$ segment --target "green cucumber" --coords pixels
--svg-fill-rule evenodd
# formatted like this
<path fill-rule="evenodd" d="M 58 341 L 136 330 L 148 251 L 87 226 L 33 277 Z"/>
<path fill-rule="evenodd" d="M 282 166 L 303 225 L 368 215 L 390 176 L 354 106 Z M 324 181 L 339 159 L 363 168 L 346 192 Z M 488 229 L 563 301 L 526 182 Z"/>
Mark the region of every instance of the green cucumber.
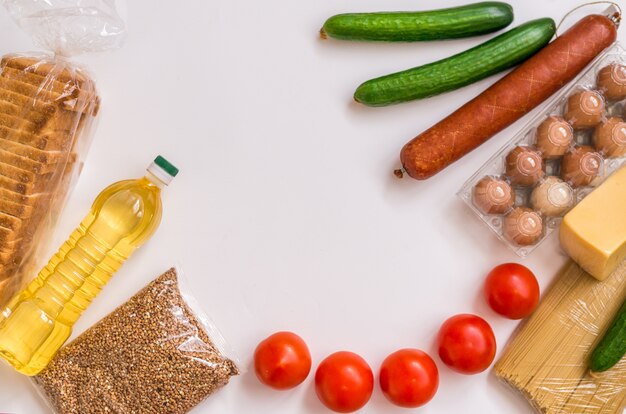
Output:
<path fill-rule="evenodd" d="M 626 301 L 619 311 L 611 326 L 591 354 L 590 363 L 590 368 L 592 372 L 602 372 L 611 368 L 619 362 L 622 357 L 626 354 Z"/>
<path fill-rule="evenodd" d="M 418 67 L 370 80 L 360 85 L 353 96 L 356 101 L 369 106 L 385 106 L 429 97 L 460 88 L 517 65 L 532 56 L 547 44 L 554 35 L 556 30 L 554 21 L 549 18 L 542 18 L 525 23 L 480 45 L 448 58 Z"/>
<path fill-rule="evenodd" d="M 481 2 L 458 7 L 437 10 L 417 12 L 393 12 L 340 14 L 332 17 L 327 20 L 320 32 L 323 39 L 329 37 L 346 40 L 373 41 L 424 41 L 461 38 L 490 33 L 501 29 L 509 25 L 513 20 L 513 10 L 510 5 L 500 2 Z"/>

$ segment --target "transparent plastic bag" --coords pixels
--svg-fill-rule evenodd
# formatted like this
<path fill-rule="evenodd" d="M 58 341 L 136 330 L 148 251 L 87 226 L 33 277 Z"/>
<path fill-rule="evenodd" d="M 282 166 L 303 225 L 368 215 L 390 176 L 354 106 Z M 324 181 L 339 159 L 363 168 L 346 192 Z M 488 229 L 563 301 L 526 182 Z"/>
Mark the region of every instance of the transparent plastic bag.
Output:
<path fill-rule="evenodd" d="M 30 34 L 37 45 L 60 56 L 75 56 L 81 54 L 105 51 L 120 47 L 124 40 L 126 34 L 124 22 L 116 11 L 115 0 L 0 0 L 16 22 L 23 30 Z"/>
<path fill-rule="evenodd" d="M 626 405 L 626 358 L 622 359 L 616 366 L 602 373 L 591 373 L 589 369 L 589 358 L 593 350 L 611 324 L 617 312 L 626 298 L 626 262 L 604 281 L 598 281 L 570 260 L 544 296 L 540 305 L 533 315 L 523 323 L 507 345 L 500 359 L 495 366 L 495 375 L 524 396 L 538 413 L 554 414 L 561 413 L 611 414 L 621 413 Z"/>
<path fill-rule="evenodd" d="M 238 361 L 216 328 L 181 284 L 178 269 L 172 268 L 160 276 L 118 308 L 59 351 L 48 367 L 33 379 L 40 393 L 56 414 L 109 413 L 185 414 L 218 389 L 226 385 L 231 377 L 239 374 Z"/>
<path fill-rule="evenodd" d="M 38 44 L 48 49 L 47 53 L 5 55 L 0 62 L 0 306 L 7 302 L 39 269 L 45 258 L 40 257 L 45 250 L 58 215 L 82 168 L 83 161 L 89 146 L 100 104 L 95 84 L 88 72 L 68 60 L 67 56 L 110 49 L 119 46 L 124 36 L 124 26 L 111 1 L 61 0 L 0 0 L 20 26 L 32 35 Z"/>

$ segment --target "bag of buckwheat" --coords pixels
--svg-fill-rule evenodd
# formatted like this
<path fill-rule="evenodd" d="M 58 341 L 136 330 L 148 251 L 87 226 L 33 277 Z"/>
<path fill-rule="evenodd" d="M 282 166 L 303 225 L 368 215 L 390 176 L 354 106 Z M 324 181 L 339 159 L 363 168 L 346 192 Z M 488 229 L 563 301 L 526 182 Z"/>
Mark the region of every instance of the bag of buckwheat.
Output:
<path fill-rule="evenodd" d="M 140 413 L 163 414 L 179 414 L 186 413 L 210 395 L 228 383 L 231 377 L 240 374 L 235 358 L 231 358 L 223 339 L 208 318 L 199 310 L 195 300 L 181 291 L 177 269 L 172 268 L 160 276 L 122 305 L 61 350 L 45 370 L 34 378 L 34 382 L 56 414 Z"/>

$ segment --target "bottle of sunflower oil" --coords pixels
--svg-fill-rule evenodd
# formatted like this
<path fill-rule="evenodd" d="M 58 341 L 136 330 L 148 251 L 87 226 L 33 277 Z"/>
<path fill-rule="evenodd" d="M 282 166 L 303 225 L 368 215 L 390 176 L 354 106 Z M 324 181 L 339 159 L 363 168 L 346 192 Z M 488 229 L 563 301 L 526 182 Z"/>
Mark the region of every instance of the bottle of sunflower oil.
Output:
<path fill-rule="evenodd" d="M 178 174 L 178 169 L 159 155 L 149 167 L 145 176 L 139 179 L 121 181 L 113 184 L 100 193 L 87 216 L 33 281 L 21 292 L 14 297 L 0 314 L 0 356 L 19 372 L 30 376 L 35 375 L 45 368 L 55 354 L 71 335 L 73 325 L 103 287 L 131 254 L 151 237 L 160 223 L 162 210 L 160 191 Z"/>

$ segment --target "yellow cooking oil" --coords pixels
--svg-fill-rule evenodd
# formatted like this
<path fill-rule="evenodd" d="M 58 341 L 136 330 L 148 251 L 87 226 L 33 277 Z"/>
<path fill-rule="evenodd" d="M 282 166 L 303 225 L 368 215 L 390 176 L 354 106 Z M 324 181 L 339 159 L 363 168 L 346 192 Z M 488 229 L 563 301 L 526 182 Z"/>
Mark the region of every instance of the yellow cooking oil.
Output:
<path fill-rule="evenodd" d="M 103 190 L 96 199 L 89 214 L 28 286 L 14 297 L 0 314 L 0 355 L 19 372 L 31 376 L 37 374 L 46 367 L 56 353 L 71 335 L 72 327 L 82 313 L 129 256 L 153 235 L 161 220 L 161 189 L 168 184 L 179 171 L 159 155 L 149 167 L 145 176 L 139 179 L 120 181 Z"/>

